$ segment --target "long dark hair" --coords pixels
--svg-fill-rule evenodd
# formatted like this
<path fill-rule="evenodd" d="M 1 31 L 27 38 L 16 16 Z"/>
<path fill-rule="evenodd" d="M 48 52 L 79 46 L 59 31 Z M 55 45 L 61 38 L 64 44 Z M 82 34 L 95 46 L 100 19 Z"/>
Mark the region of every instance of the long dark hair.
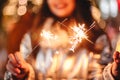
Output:
<path fill-rule="evenodd" d="M 90 26 L 91 23 L 92 25 L 93 20 L 90 9 L 91 7 L 91 2 L 88 0 L 76 0 L 76 7 L 74 12 L 72 16 L 75 18 L 76 22 L 80 23 L 84 23 L 88 26 Z M 43 0 L 43 3 L 38 14 L 39 14 L 40 20 L 38 25 L 42 25 L 46 19 L 46 18 L 51 17 L 55 18 L 55 17 L 51 12 L 48 6 L 47 1 L 48 0 Z"/>

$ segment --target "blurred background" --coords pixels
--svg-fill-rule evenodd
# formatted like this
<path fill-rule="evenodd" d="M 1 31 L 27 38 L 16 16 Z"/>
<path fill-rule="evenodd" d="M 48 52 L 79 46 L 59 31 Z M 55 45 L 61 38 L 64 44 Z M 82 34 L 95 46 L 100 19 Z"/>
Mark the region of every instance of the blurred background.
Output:
<path fill-rule="evenodd" d="M 31 25 L 33 21 L 34 16 L 38 11 L 41 5 L 42 1 L 43 0 L 0 0 L 0 80 L 3 78 L 5 69 L 5 65 L 7 60 L 7 54 L 12 53 L 19 50 L 19 46 L 21 39 L 26 32 L 31 28 Z M 112 45 L 112 47 L 117 47 L 114 49 L 120 50 L 119 44 L 120 44 L 119 38 L 120 26 L 120 0 L 91 0 L 93 6 L 91 7 L 91 11 L 93 16 L 97 21 L 102 29 L 107 33 L 111 41 Z"/>

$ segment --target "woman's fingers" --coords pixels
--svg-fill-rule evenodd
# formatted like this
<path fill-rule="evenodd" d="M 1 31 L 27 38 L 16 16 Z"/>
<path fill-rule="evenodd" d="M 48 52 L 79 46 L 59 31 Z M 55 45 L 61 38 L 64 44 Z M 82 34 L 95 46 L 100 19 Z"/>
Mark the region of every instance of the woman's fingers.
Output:
<path fill-rule="evenodd" d="M 17 62 L 20 66 L 21 68 L 23 66 L 25 61 L 24 60 L 20 52 L 16 52 L 14 55 L 16 59 Z"/>
<path fill-rule="evenodd" d="M 13 65 L 17 67 L 19 67 L 19 65 L 16 60 L 15 56 L 13 54 L 9 54 L 8 59 L 9 57 L 9 60 L 12 64 Z"/>
<path fill-rule="evenodd" d="M 28 72 L 29 71 L 28 66 L 28 65 L 24 59 L 23 58 L 20 52 L 15 52 L 17 53 L 11 54 L 7 57 L 9 58 L 8 62 L 6 66 L 7 70 L 9 71 L 15 76 L 19 78 L 23 78 Z"/>
<path fill-rule="evenodd" d="M 113 57 L 114 61 L 119 64 L 120 62 L 120 52 L 116 51 L 115 53 L 114 51 Z"/>
<path fill-rule="evenodd" d="M 27 73 L 28 71 L 28 64 L 27 63 L 22 56 L 23 55 L 19 52 L 16 52 L 14 55 L 16 59 L 17 63 L 18 62 L 20 66 L 21 73 Z"/>
<path fill-rule="evenodd" d="M 13 75 L 17 76 L 20 72 L 19 68 L 15 67 L 11 62 L 12 61 L 8 61 L 8 64 L 6 66 L 7 70 L 11 72 Z"/>

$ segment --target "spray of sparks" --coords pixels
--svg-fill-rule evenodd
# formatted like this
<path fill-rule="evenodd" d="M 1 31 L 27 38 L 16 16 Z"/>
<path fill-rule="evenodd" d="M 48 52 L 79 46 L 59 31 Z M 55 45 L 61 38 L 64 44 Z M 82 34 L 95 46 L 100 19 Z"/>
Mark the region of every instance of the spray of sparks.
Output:
<path fill-rule="evenodd" d="M 69 38 L 71 38 L 70 41 L 71 45 L 72 43 L 72 48 L 71 46 L 70 50 L 74 51 L 74 50 L 78 43 L 81 43 L 83 39 L 87 39 L 87 34 L 86 36 L 85 31 L 84 24 L 82 25 L 77 26 L 79 27 L 75 26 L 71 28 L 75 34 Z"/>
<path fill-rule="evenodd" d="M 43 30 L 41 34 L 40 34 L 42 38 L 46 41 L 48 46 L 51 46 L 52 45 L 51 41 L 55 41 L 57 38 L 57 36 L 50 31 Z"/>
<path fill-rule="evenodd" d="M 58 37 L 56 36 L 51 32 L 46 30 L 42 30 L 41 34 L 39 35 L 42 37 L 46 40 L 48 45 L 50 45 L 50 40 L 54 40 Z M 32 53 L 40 44 L 40 40 L 36 46 L 35 46 L 31 52 Z M 29 55 L 28 54 L 28 56 L 29 56 Z"/>
<path fill-rule="evenodd" d="M 72 36 L 70 40 L 70 42 L 72 45 L 73 46 L 69 49 L 74 52 L 75 48 L 77 47 L 78 43 L 81 43 L 83 39 L 85 39 L 91 43 L 93 44 L 93 42 L 88 39 L 87 32 L 91 30 L 91 29 L 95 27 L 95 22 L 93 22 L 88 30 L 85 29 L 85 25 L 84 24 L 80 25 L 80 24 L 77 26 L 75 26 L 71 28 L 75 34 L 75 35 Z"/>
<path fill-rule="evenodd" d="M 48 40 L 53 39 L 55 39 L 57 37 L 49 31 L 46 31 L 44 29 L 40 35 L 44 38 Z"/>

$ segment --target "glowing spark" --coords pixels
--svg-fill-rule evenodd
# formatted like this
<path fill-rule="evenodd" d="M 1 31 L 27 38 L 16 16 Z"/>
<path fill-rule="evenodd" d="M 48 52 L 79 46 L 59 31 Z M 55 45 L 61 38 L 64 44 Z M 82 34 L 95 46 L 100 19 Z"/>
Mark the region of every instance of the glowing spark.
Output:
<path fill-rule="evenodd" d="M 84 24 L 82 25 L 79 24 L 78 28 L 77 26 L 74 26 L 72 29 L 75 34 L 75 35 L 71 37 L 71 41 L 70 42 L 72 45 L 73 46 L 69 49 L 72 50 L 74 53 L 74 49 L 77 47 L 78 43 L 81 43 L 83 39 L 85 39 L 91 43 L 93 44 L 93 42 L 89 40 L 86 34 L 88 32 L 93 28 L 95 27 L 95 20 L 91 25 L 89 29 L 87 30 L 85 30 L 84 26 L 85 28 Z"/>
<path fill-rule="evenodd" d="M 87 38 L 86 33 L 85 35 L 85 30 L 84 25 L 80 26 L 79 24 L 79 27 L 75 26 L 71 29 L 75 32 L 75 36 L 73 36 L 73 40 L 74 39 L 79 42 L 81 42 L 83 38 Z"/>
<path fill-rule="evenodd" d="M 54 36 L 56 35 L 53 35 L 50 31 L 46 31 L 44 29 L 40 35 L 42 35 L 40 36 L 48 40 L 57 38 Z"/>
<path fill-rule="evenodd" d="M 83 25 L 79 25 L 79 27 L 75 26 L 71 28 L 75 34 L 75 36 L 74 34 L 71 38 L 71 42 L 72 46 L 70 49 L 71 50 L 74 52 L 74 50 L 78 43 L 82 42 L 83 39 L 87 39 L 87 35 L 85 33 L 84 23 Z"/>
<path fill-rule="evenodd" d="M 95 20 L 90 26 L 90 27 L 85 33 L 89 32 L 91 29 L 95 27 Z"/>
<path fill-rule="evenodd" d="M 49 40 L 54 40 L 58 37 L 53 34 L 52 33 L 52 32 L 44 30 L 43 29 L 40 35 L 43 39 L 44 37 L 44 41 L 45 39 L 48 43 L 48 45 L 50 45 L 49 41 L 50 42 Z M 37 45 L 32 49 L 31 53 L 39 46 L 41 41 L 39 41 Z M 27 55 L 28 58 L 31 54 L 28 54 L 30 55 Z"/>
<path fill-rule="evenodd" d="M 46 46 L 49 47 L 47 46 L 52 47 L 53 45 L 53 41 L 56 41 L 57 40 L 57 36 L 50 31 L 43 30 L 41 34 L 40 34 L 42 38 L 41 37 L 42 40 L 40 41 L 44 44 L 40 44 Z M 46 42 L 47 44 L 48 45 L 45 44 Z"/>

